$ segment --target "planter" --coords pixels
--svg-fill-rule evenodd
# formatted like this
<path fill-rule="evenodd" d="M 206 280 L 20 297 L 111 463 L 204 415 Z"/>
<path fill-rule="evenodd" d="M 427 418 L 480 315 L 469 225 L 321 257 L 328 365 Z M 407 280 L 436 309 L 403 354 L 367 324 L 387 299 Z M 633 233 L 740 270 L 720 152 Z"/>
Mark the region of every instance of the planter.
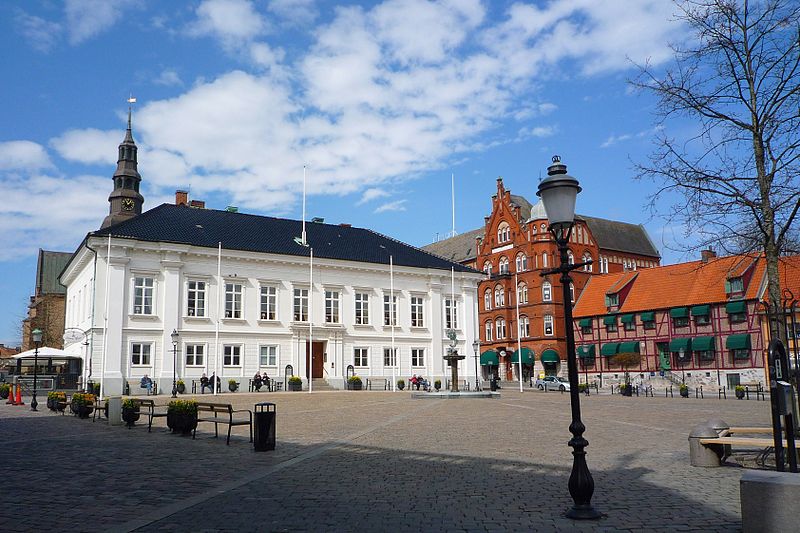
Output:
<path fill-rule="evenodd" d="M 229 382 L 229 391 L 232 392 L 236 392 L 238 389 L 238 383 L 234 382 Z"/>
<path fill-rule="evenodd" d="M 55 410 L 59 412 L 63 412 L 66 408 L 67 404 L 66 400 L 56 400 Z"/>
<path fill-rule="evenodd" d="M 88 405 L 84 405 L 72 404 L 72 409 L 75 414 L 80 418 L 87 419 L 91 414 L 93 410 L 93 406 Z"/>
<path fill-rule="evenodd" d="M 181 394 L 184 394 L 186 390 L 186 387 L 184 383 L 178 383 L 176 386 L 177 392 Z"/>
<path fill-rule="evenodd" d="M 358 381 L 360 382 L 354 382 L 350 383 L 350 386 L 351 390 L 362 390 L 363 385 L 362 382 Z"/>
<path fill-rule="evenodd" d="M 139 408 L 122 408 L 122 419 L 126 424 L 128 428 L 132 427 L 135 423 L 140 417 L 140 412 Z"/>
<path fill-rule="evenodd" d="M 54 404 L 54 399 L 52 398 L 47 398 L 46 403 L 47 408 L 52 411 L 56 410 L 55 409 Z"/>
<path fill-rule="evenodd" d="M 291 391 L 301 391 L 302 389 L 302 382 L 297 382 L 289 381 L 287 385 L 288 385 L 288 390 Z"/>
<path fill-rule="evenodd" d="M 688 398 L 689 394 L 688 388 L 684 388 L 679 390 L 679 393 L 681 397 Z"/>
<path fill-rule="evenodd" d="M 741 400 L 742 399 L 743 399 L 745 395 L 745 391 L 741 390 L 736 390 L 735 393 L 736 398 Z"/>
<path fill-rule="evenodd" d="M 401 381 L 402 382 L 398 382 L 397 385 L 398 389 L 402 391 L 405 387 L 405 383 Z"/>
<path fill-rule="evenodd" d="M 179 433 L 182 435 L 189 435 L 197 426 L 197 413 L 167 413 L 167 426 L 171 429 L 173 433 Z"/>
<path fill-rule="evenodd" d="M 9 398 L 10 390 L 7 386 L 0 389 L 0 398 L 5 399 Z"/>

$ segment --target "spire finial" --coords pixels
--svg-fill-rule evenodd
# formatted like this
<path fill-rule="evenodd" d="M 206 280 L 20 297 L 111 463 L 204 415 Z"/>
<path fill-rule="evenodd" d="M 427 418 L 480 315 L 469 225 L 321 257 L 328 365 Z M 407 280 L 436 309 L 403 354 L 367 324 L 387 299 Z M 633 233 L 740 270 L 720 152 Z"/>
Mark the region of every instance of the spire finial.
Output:
<path fill-rule="evenodd" d="M 127 129 L 126 131 L 125 142 L 133 142 L 132 133 L 132 127 L 131 123 L 132 113 L 132 104 L 136 103 L 136 98 L 130 94 L 127 100 L 129 104 L 128 113 Z"/>

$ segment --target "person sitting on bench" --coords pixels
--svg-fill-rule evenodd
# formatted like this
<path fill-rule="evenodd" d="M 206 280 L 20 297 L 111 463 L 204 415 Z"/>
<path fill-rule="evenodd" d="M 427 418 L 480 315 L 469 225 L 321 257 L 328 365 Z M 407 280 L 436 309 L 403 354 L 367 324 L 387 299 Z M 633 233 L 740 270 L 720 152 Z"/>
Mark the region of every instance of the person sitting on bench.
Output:
<path fill-rule="evenodd" d="M 257 371 L 254 376 L 252 382 L 253 388 L 259 393 L 262 386 L 262 379 L 260 373 Z"/>
<path fill-rule="evenodd" d="M 205 388 L 207 388 L 211 389 L 211 386 L 209 382 L 209 379 L 205 373 L 204 372 L 201 378 L 200 377 L 201 390 L 201 394 L 204 394 Z M 213 392 L 213 389 L 210 391 Z"/>
<path fill-rule="evenodd" d="M 271 390 L 270 385 L 270 379 L 266 372 L 267 371 L 264 371 L 262 376 L 262 380 L 264 384 L 267 388 L 267 392 Z"/>
<path fill-rule="evenodd" d="M 141 388 L 145 388 L 147 391 L 147 395 L 150 395 L 152 393 L 152 389 L 153 383 L 151 378 L 146 374 L 141 378 L 140 387 Z"/>

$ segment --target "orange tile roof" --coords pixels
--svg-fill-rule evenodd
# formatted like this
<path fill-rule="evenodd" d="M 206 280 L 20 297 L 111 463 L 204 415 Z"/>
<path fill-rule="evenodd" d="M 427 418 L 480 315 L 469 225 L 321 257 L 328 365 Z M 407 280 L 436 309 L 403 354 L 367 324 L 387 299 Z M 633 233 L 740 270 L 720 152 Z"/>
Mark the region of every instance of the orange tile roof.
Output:
<path fill-rule="evenodd" d="M 609 314 L 605 302 L 605 296 L 612 287 L 616 290 L 627 282 L 632 284 L 630 291 L 617 312 L 624 313 L 724 302 L 728 299 L 725 290 L 725 278 L 739 276 L 755 261 L 755 270 L 746 289 L 744 299 L 755 299 L 759 297 L 765 272 L 765 262 L 762 256 L 740 256 L 717 257 L 705 263 L 698 261 L 638 270 L 635 280 L 630 280 L 631 272 L 592 276 L 579 297 L 573 314 L 577 318 Z M 793 281 L 788 285 L 798 287 L 796 294 L 800 299 L 800 256 L 793 256 L 786 267 Z"/>
<path fill-rule="evenodd" d="M 779 266 L 779 276 L 781 280 L 781 287 L 784 292 L 784 297 L 789 297 L 790 295 L 786 293 L 787 288 L 790 291 L 791 295 L 791 299 L 798 299 L 798 307 L 800 307 L 800 256 L 796 256 L 782 257 Z"/>

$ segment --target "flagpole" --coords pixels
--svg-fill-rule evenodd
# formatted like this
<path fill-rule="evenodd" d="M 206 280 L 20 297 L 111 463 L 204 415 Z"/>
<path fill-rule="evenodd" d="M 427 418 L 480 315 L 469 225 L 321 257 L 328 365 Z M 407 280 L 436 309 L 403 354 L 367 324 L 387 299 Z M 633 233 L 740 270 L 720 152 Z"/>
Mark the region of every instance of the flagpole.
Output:
<path fill-rule="evenodd" d="M 107 357 L 108 341 L 108 320 L 110 300 L 109 294 L 110 286 L 110 264 L 111 242 L 112 236 L 109 231 L 107 249 L 105 296 L 105 315 L 104 319 L 103 348 L 101 363 L 100 382 L 100 397 L 102 400 L 104 392 L 105 366 Z M 87 392 L 92 393 L 94 391 L 89 391 L 87 386 Z"/>
<path fill-rule="evenodd" d="M 313 246 L 310 249 L 309 276 L 309 298 L 308 303 L 309 335 L 307 364 L 312 368 L 308 368 L 309 383 L 309 393 L 311 393 L 313 389 L 313 319 Z M 305 238 L 305 232 L 303 237 Z"/>
<path fill-rule="evenodd" d="M 214 395 L 217 395 L 217 379 L 221 379 L 218 372 L 219 370 L 220 355 L 219 334 L 219 326 L 221 318 L 222 289 L 221 264 L 221 240 L 218 243 L 218 252 L 217 285 L 218 289 L 217 293 L 217 308 L 215 330 L 215 358 L 212 388 Z"/>
<path fill-rule="evenodd" d="M 452 214 L 452 236 L 455 237 L 456 235 L 455 211 L 455 202 L 454 173 L 451 173 L 451 192 Z"/>
<path fill-rule="evenodd" d="M 307 166 L 303 165 L 303 185 L 302 208 L 302 230 L 301 237 L 302 245 L 307 245 L 306 236 L 306 167 Z"/>
<path fill-rule="evenodd" d="M 523 392 L 522 358 L 521 347 L 521 333 L 519 307 L 519 298 L 518 275 L 515 271 L 515 290 L 516 312 L 517 338 L 518 350 L 517 349 L 518 361 L 519 383 L 520 392 Z"/>
<path fill-rule="evenodd" d="M 396 374 L 397 358 L 395 344 L 395 307 L 394 290 L 393 267 L 393 256 L 390 254 L 390 312 L 391 334 L 391 348 L 390 361 L 392 364 L 392 391 L 396 392 L 397 383 Z"/>

